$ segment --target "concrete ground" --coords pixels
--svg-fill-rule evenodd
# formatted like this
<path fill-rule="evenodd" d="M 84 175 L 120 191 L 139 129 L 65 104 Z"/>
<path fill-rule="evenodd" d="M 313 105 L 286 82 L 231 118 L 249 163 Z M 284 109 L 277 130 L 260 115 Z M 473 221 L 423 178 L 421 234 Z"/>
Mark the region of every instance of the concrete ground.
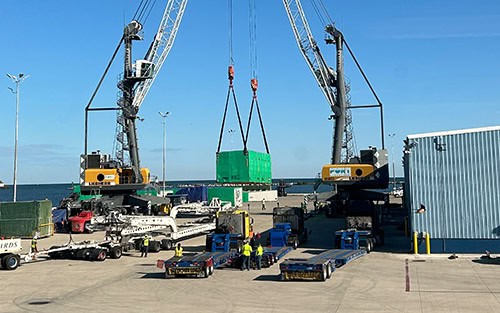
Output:
<path fill-rule="evenodd" d="M 155 267 L 157 259 L 170 258 L 174 251 L 163 251 L 156 254 L 150 253 L 147 258 L 140 258 L 138 253 L 131 253 L 118 260 L 109 259 L 103 262 L 74 261 L 70 260 L 48 260 L 25 264 L 14 271 L 0 271 L 0 312 L 90 312 L 166 312 L 342 312 L 500 312 L 500 263 L 493 260 L 482 260 L 477 256 L 463 256 L 450 260 L 447 255 L 415 256 L 406 252 L 374 252 L 337 269 L 327 282 L 283 282 L 279 280 L 279 265 L 260 270 L 242 271 L 235 269 L 218 269 L 209 279 L 195 278 L 163 279 L 163 272 Z M 307 223 L 307 227 L 312 230 L 309 241 L 286 257 L 307 257 L 320 250 L 332 248 L 332 232 L 343 225 L 340 219 L 328 219 L 321 215 L 314 215 Z M 268 210 L 262 211 L 258 202 L 249 208 L 255 221 L 255 231 L 264 231 L 272 226 L 272 203 L 267 203 Z M 410 248 L 395 226 L 390 226 L 387 232 L 387 242 L 385 250 L 406 251 Z M 185 252 L 200 251 L 204 248 L 205 237 L 197 237 L 184 242 Z M 68 235 L 59 234 L 51 238 L 39 240 L 39 248 L 45 248 L 68 241 Z M 291 196 L 279 200 L 281 205 L 298 204 L 303 197 Z M 90 235 L 76 235 L 74 240 L 93 239 L 100 240 L 104 233 L 100 232 Z M 27 240 L 24 247 L 30 246 Z"/>

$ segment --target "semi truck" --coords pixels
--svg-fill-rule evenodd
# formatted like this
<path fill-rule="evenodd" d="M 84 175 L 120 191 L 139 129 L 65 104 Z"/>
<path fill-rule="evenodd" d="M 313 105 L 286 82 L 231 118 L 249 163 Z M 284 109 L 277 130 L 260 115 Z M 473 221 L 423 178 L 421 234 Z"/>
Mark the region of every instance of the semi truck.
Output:
<path fill-rule="evenodd" d="M 248 211 L 242 210 L 235 210 L 233 211 L 219 211 L 216 215 L 216 226 L 213 234 L 207 235 L 206 242 L 206 251 L 212 251 L 213 243 L 214 241 L 219 242 L 225 242 L 227 237 L 229 239 L 229 250 L 233 249 L 239 252 L 241 252 L 244 240 L 249 240 L 253 235 L 253 220 L 249 215 Z"/>
<path fill-rule="evenodd" d="M 301 244 L 307 241 L 308 237 L 308 231 L 305 225 L 305 213 L 303 209 L 299 207 L 277 207 L 273 209 L 273 227 L 270 231 L 268 244 L 274 247 L 284 246 L 288 245 L 293 247 L 295 249 Z"/>

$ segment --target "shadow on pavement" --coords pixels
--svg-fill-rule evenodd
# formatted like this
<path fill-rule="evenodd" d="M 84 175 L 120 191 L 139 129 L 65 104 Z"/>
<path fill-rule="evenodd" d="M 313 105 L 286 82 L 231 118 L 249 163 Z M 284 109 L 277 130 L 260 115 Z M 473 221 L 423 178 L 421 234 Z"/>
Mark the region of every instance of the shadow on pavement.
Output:
<path fill-rule="evenodd" d="M 493 258 L 489 258 L 485 256 L 484 256 L 479 259 L 473 260 L 472 261 L 472 262 L 481 264 L 490 265 L 500 265 L 500 259 L 499 257 Z"/>
<path fill-rule="evenodd" d="M 137 273 L 140 274 L 145 274 L 140 278 L 143 279 L 165 279 L 165 273 L 163 272 L 156 272 L 154 273 Z"/>
<path fill-rule="evenodd" d="M 258 281 L 281 281 L 280 275 L 262 275 L 257 277 L 253 280 Z"/>

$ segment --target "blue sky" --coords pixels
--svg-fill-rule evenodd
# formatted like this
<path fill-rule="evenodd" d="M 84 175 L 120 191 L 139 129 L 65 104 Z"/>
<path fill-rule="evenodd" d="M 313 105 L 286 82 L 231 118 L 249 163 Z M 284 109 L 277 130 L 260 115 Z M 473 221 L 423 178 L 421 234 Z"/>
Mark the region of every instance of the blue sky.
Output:
<path fill-rule="evenodd" d="M 500 116 L 500 63 L 497 58 L 500 47 L 500 4 L 496 1 L 395 1 L 323 1 L 337 26 L 344 34 L 384 104 L 386 134 L 395 133 L 394 145 L 397 175 L 402 175 L 401 159 L 402 141 L 407 134 L 498 125 Z M 0 16 L 5 25 L 0 52 L 1 65 L 0 104 L 2 119 L 0 127 L 0 179 L 10 183 L 12 178 L 14 135 L 15 96 L 6 88 L 13 85 L 4 73 L 17 74 L 21 72 L 32 75 L 21 85 L 18 183 L 77 182 L 79 173 L 79 156 L 83 151 L 84 109 L 122 33 L 123 26 L 129 22 L 139 2 L 135 0 L 77 1 L 3 0 Z M 228 84 L 227 78 L 228 52 L 227 0 L 208 1 L 190 0 L 175 43 L 139 113 L 145 120 L 138 125 L 141 164 L 150 168 L 153 174 L 161 177 L 162 127 L 158 111 L 171 111 L 167 124 L 167 180 L 215 179 L 215 154 Z M 331 127 L 329 107 L 299 52 L 281 1 L 256 0 L 259 98 L 272 157 L 274 177 L 314 177 L 330 159 Z M 234 54 L 236 74 L 235 87 L 242 114 L 246 120 L 251 99 L 249 56 L 248 2 L 234 0 Z M 355 110 L 353 114 L 357 149 L 380 145 L 378 112 L 374 110 Z M 114 113 L 91 113 L 89 148 L 111 153 L 115 126 Z M 121 52 L 94 102 L 94 107 L 115 106 L 117 91 L 116 78 L 122 71 Z M 346 74 L 351 82 L 352 104 L 374 104 L 375 100 L 350 59 L 346 56 Z M 158 0 L 154 11 L 144 26 L 145 41 L 135 43 L 134 59 L 142 59 L 157 27 L 166 0 Z M 302 0 L 315 37 L 329 63 L 334 64 L 334 47 L 323 45 L 324 32 L 308 0 Z M 234 110 L 229 112 L 222 150 L 239 149 L 242 145 L 238 136 L 230 137 L 226 130 L 238 128 Z M 258 151 L 264 151 L 260 130 L 254 118 L 248 147 Z M 386 148 L 391 148 L 391 141 L 386 137 Z"/>

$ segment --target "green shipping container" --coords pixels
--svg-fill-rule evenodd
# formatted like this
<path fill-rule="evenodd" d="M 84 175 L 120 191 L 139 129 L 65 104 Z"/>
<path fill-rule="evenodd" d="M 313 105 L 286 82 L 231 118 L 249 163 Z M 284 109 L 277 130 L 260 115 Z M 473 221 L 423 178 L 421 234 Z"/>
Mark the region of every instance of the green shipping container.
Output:
<path fill-rule="evenodd" d="M 221 152 L 217 155 L 216 168 L 216 179 L 218 183 L 261 183 L 270 184 L 272 179 L 271 170 L 271 159 L 270 154 L 248 150 L 247 155 L 241 150 L 236 151 L 229 151 Z"/>
<path fill-rule="evenodd" d="M 243 197 L 243 192 L 241 187 L 215 187 L 211 188 L 208 188 L 208 203 L 214 198 L 218 198 L 223 201 L 230 201 L 233 206 L 238 207 L 242 207 Z"/>
<path fill-rule="evenodd" d="M 38 231 L 41 237 L 51 236 L 53 231 L 52 216 L 52 204 L 50 200 L 41 200 L 43 201 L 17 202 L 0 202 L 0 236 L 7 237 L 15 237 L 30 238 Z"/>

